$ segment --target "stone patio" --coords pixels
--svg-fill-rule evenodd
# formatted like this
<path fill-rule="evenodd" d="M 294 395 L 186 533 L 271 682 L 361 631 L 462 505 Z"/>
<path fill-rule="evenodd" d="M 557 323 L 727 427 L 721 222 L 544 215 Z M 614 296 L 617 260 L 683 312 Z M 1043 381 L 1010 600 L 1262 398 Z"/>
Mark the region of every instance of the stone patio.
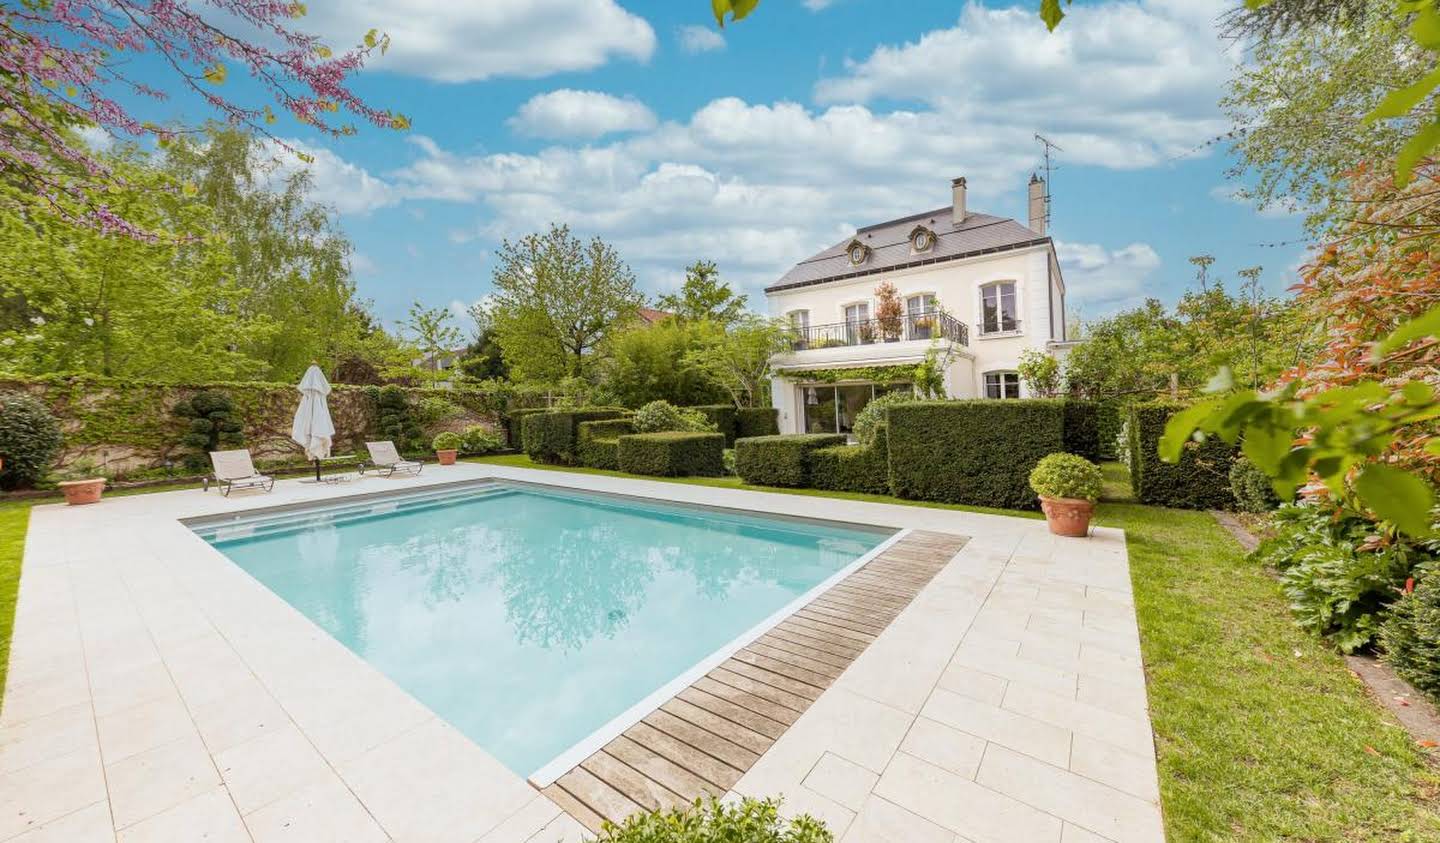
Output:
<path fill-rule="evenodd" d="M 4 707 L 0 714 L 0 841 L 296 840 L 551 841 L 580 839 L 585 832 L 576 820 L 191 533 L 180 518 L 496 477 L 687 502 L 953 533 L 970 537 L 968 544 L 740 779 L 731 794 L 784 795 L 787 809 L 821 816 L 844 841 L 1146 841 L 1163 839 L 1143 677 L 1122 533 L 1102 529 L 1090 540 L 1054 539 L 1037 520 L 462 463 L 406 478 L 321 487 L 286 480 L 270 495 L 181 492 L 114 498 L 90 508 L 38 507 L 32 513 Z"/>

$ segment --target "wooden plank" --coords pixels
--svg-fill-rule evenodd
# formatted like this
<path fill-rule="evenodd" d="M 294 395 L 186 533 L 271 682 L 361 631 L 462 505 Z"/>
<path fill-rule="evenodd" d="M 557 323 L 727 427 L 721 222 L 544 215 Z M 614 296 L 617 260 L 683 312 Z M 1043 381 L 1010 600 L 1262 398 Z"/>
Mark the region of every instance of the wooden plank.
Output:
<path fill-rule="evenodd" d="M 722 682 L 707 675 L 698 679 L 691 687 L 738 706 L 749 712 L 777 722 L 784 726 L 789 726 L 798 718 L 799 712 L 787 706 L 781 705 L 764 697 Z"/>
<path fill-rule="evenodd" d="M 605 749 L 595 753 L 582 762 L 581 766 L 611 787 L 619 791 L 632 801 L 650 811 L 665 810 L 685 806 L 689 801 L 670 791 L 662 785 L 611 755 Z"/>
<path fill-rule="evenodd" d="M 732 660 L 738 660 L 812 686 L 820 690 L 827 688 L 833 683 L 833 677 L 822 674 L 801 666 L 796 665 L 747 648 L 737 652 L 732 656 Z"/>
<path fill-rule="evenodd" d="M 833 607 L 812 602 L 801 610 L 806 617 L 832 618 L 834 622 L 846 627 L 856 629 L 860 631 L 872 631 L 876 635 L 883 631 L 887 624 L 889 619 L 879 620 L 868 618 L 861 612 L 851 609 Z"/>
<path fill-rule="evenodd" d="M 874 639 L 874 635 L 841 627 L 812 617 L 803 616 L 800 611 L 785 621 L 786 624 L 813 630 L 817 632 L 823 633 L 832 638 L 848 639 L 859 642 L 861 646 L 867 645 Z"/>
<path fill-rule="evenodd" d="M 677 696 L 661 706 L 662 710 L 720 736 L 753 752 L 758 756 L 773 744 L 773 738 L 748 728 Z"/>
<path fill-rule="evenodd" d="M 741 768 L 748 768 L 755 756 L 742 748 L 728 742 L 731 755 L 735 758 L 734 765 L 712 756 L 711 752 L 722 739 L 707 732 L 699 741 L 711 744 L 710 749 L 687 742 L 651 725 L 646 721 L 641 721 L 626 731 L 622 737 L 670 761 L 709 785 L 717 797 L 730 789 L 742 776 Z M 662 712 L 656 712 L 664 717 L 670 717 Z M 698 727 L 690 727 L 699 732 Z"/>
<path fill-rule="evenodd" d="M 804 655 L 811 655 L 820 660 L 843 669 L 865 649 L 864 645 L 852 639 L 833 636 L 824 631 L 791 623 L 787 620 L 776 626 L 761 640 Z"/>
<path fill-rule="evenodd" d="M 783 734 L 788 724 L 761 714 L 741 704 L 693 686 L 680 691 L 676 698 L 769 738 L 771 743 Z"/>
<path fill-rule="evenodd" d="M 801 637 L 790 632 L 777 630 L 763 639 L 751 644 L 748 649 L 831 678 L 837 678 L 858 654 L 839 654 L 814 646 L 817 639 Z"/>
<path fill-rule="evenodd" d="M 758 760 L 759 754 L 755 751 L 671 713 L 662 707 L 646 716 L 642 723 L 741 772 L 745 771 Z M 703 771 L 688 759 L 685 765 L 698 774 Z M 719 777 L 710 780 L 725 784 Z M 646 740 L 647 745 L 658 745 Z"/>
<path fill-rule="evenodd" d="M 798 712 L 806 710 L 816 697 L 809 695 L 797 694 L 754 678 L 743 671 L 754 669 L 742 663 L 729 660 L 708 674 L 717 681 L 751 693 Z"/>
<path fill-rule="evenodd" d="M 635 802 L 615 788 L 581 767 L 576 767 L 559 778 L 555 784 L 584 804 L 594 813 L 614 823 L 619 823 L 632 814 L 644 809 Z"/>
<path fill-rule="evenodd" d="M 621 735 L 606 746 L 604 751 L 609 755 L 623 762 L 640 774 L 661 785 L 669 792 L 679 797 L 687 805 L 696 799 L 706 795 L 721 797 L 727 788 L 719 787 L 625 735 Z"/>
<path fill-rule="evenodd" d="M 599 833 L 602 827 L 603 818 L 589 807 L 565 790 L 558 784 L 554 783 L 540 790 L 573 818 L 579 821 L 592 832 Z"/>

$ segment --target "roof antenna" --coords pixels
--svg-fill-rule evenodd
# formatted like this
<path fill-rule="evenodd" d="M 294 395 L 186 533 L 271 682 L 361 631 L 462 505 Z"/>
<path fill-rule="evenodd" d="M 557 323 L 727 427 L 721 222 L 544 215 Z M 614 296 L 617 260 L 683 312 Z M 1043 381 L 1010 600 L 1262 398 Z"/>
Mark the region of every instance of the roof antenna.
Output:
<path fill-rule="evenodd" d="M 1051 221 L 1051 176 L 1053 167 L 1051 151 L 1063 152 L 1063 149 L 1039 133 L 1035 133 L 1033 138 L 1043 146 L 1043 169 L 1045 173 L 1044 217 L 1046 230 L 1049 230 Z"/>

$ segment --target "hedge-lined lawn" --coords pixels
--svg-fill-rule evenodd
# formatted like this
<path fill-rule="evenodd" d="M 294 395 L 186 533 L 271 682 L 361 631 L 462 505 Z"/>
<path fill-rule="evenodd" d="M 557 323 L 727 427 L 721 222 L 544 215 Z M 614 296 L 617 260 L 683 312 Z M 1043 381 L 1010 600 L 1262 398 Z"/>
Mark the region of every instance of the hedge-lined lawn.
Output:
<path fill-rule="evenodd" d="M 23 547 L 31 505 L 28 501 L 0 503 L 0 704 L 2 706 L 8 668 L 8 663 L 14 616 L 18 593 Z"/>

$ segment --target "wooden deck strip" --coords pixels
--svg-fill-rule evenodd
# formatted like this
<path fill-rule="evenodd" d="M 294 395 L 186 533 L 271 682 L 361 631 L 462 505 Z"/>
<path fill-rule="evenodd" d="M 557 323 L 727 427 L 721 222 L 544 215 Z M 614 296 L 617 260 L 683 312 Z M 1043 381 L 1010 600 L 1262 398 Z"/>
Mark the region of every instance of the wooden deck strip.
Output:
<path fill-rule="evenodd" d="M 756 639 L 542 790 L 575 819 L 597 833 L 605 820 L 618 823 L 637 811 L 665 809 L 686 804 L 705 795 L 722 796 L 905 608 L 965 544 L 965 537 L 916 530 Z"/>

